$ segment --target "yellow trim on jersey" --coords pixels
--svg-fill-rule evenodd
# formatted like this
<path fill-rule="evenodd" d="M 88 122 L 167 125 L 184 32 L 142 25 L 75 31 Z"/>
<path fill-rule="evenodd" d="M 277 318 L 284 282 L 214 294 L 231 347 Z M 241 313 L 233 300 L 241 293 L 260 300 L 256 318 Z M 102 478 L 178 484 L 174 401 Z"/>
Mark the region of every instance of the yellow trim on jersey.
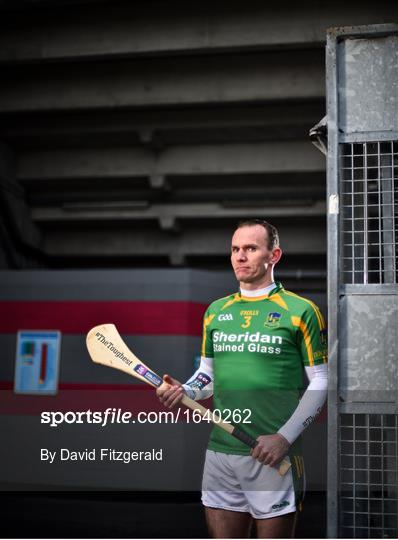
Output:
<path fill-rule="evenodd" d="M 300 317 L 294 316 L 291 317 L 291 318 L 293 325 L 299 328 L 302 332 L 304 337 L 304 341 L 307 351 L 310 366 L 314 366 L 314 359 L 313 355 L 310 335 L 306 324 L 302 321 Z"/>
<path fill-rule="evenodd" d="M 322 314 L 317 306 L 310 300 L 300 296 L 290 291 L 285 290 L 284 293 L 290 296 L 292 296 L 300 299 L 306 302 L 311 305 L 311 306 L 314 310 L 317 318 L 320 329 L 320 330 L 324 330 L 326 327 L 326 325 L 323 317 Z"/>
<path fill-rule="evenodd" d="M 221 308 L 221 310 L 222 310 L 228 307 L 238 301 L 240 301 L 239 293 L 236 293 L 233 298 L 224 304 Z"/>
<path fill-rule="evenodd" d="M 304 461 L 302 456 L 293 456 L 295 463 L 297 474 L 298 478 L 301 478 L 304 474 Z"/>
<path fill-rule="evenodd" d="M 263 300 L 267 299 L 272 302 L 274 302 L 279 306 L 288 311 L 289 311 L 288 305 L 286 303 L 281 296 L 277 293 L 276 294 L 270 295 L 266 295 L 254 297 L 249 297 L 241 295 L 241 299 L 245 301 L 254 302 Z"/>
<path fill-rule="evenodd" d="M 254 302 L 262 300 L 269 298 L 269 295 L 266 295 L 254 297 L 249 297 L 241 295 L 241 297 L 240 298 L 245 301 Z"/>
<path fill-rule="evenodd" d="M 323 317 L 318 307 L 310 300 L 300 296 L 290 291 L 284 291 L 286 294 L 300 299 L 307 303 L 313 308 L 317 318 L 320 329 L 321 330 L 325 329 L 326 325 Z"/>
<path fill-rule="evenodd" d="M 293 456 L 295 464 L 295 466 L 297 473 L 297 477 L 300 478 L 301 478 L 302 474 L 302 471 L 300 466 L 300 462 L 298 456 Z"/>
<path fill-rule="evenodd" d="M 202 356 L 206 356 L 205 350 L 206 338 L 206 329 L 207 327 L 215 317 L 215 314 L 210 314 L 209 316 L 204 318 L 203 323 L 203 332 L 202 349 L 202 353 L 201 351 Z"/>
<path fill-rule="evenodd" d="M 284 309 L 288 311 L 289 311 L 289 307 L 280 295 L 281 294 L 277 293 L 269 297 L 269 300 L 276 303 L 278 305 Z"/>

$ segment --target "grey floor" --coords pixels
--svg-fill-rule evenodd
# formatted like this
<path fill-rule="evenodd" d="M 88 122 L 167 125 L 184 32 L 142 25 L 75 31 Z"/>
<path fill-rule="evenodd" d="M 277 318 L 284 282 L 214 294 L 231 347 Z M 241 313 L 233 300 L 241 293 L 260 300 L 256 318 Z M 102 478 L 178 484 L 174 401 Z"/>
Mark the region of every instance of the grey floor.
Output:
<path fill-rule="evenodd" d="M 56 493 L 4 493 L 0 494 L 0 502 L 2 510 L 1 538 L 94 538 L 204 538 L 208 537 L 198 493 L 119 493 L 110 492 L 100 493 L 95 492 L 77 493 L 72 492 Z M 325 538 L 326 514 L 326 502 L 325 493 L 316 492 L 307 494 L 305 505 L 298 523 L 296 538 Z"/>

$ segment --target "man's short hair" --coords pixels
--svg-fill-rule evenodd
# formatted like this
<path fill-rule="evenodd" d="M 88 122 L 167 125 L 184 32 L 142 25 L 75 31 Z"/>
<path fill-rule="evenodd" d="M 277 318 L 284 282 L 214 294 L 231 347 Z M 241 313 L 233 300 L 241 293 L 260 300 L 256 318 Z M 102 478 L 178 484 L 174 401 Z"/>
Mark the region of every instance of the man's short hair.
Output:
<path fill-rule="evenodd" d="M 241 228 L 243 227 L 259 225 L 263 227 L 267 231 L 268 235 L 268 249 L 272 250 L 279 245 L 279 237 L 278 230 L 273 225 L 262 219 L 252 218 L 254 219 L 246 219 L 239 222 L 237 228 Z"/>

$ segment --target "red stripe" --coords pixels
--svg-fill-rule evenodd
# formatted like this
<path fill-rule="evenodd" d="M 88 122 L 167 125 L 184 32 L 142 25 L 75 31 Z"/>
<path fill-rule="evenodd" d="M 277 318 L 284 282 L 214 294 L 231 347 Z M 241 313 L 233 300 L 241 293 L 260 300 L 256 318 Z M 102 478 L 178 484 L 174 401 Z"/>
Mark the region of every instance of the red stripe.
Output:
<path fill-rule="evenodd" d="M 131 390 L 121 390 L 117 391 L 111 390 L 60 390 L 56 396 L 40 396 L 15 394 L 10 390 L 1 391 L 0 408 L 0 414 L 19 415 L 39 415 L 44 411 L 58 411 L 62 412 L 73 411 L 102 411 L 108 408 L 119 408 L 123 411 L 131 411 L 135 417 L 141 411 L 156 411 L 165 410 L 158 400 L 154 391 L 150 392 L 136 392 L 132 384 Z"/>
<path fill-rule="evenodd" d="M 154 391 L 152 387 L 148 385 L 139 383 L 125 384 L 99 383 L 64 383 L 60 382 L 58 386 L 59 390 L 109 390 L 116 391 L 125 390 L 132 391 L 130 390 L 139 391 Z M 14 383 L 11 381 L 0 381 L 0 390 L 14 390 Z"/>
<path fill-rule="evenodd" d="M 114 323 L 121 334 L 158 335 L 187 335 L 200 336 L 202 328 L 202 318 L 206 308 L 205 304 L 183 301 L 155 302 L 120 301 L 12 301 L 0 301 L 0 333 L 14 333 L 22 329 L 58 329 L 64 334 L 85 334 L 91 328 L 102 323 Z"/>
<path fill-rule="evenodd" d="M 60 383 L 58 394 L 54 396 L 41 396 L 18 394 L 13 393 L 13 383 L 9 381 L 0 381 L 0 414 L 15 415 L 39 415 L 44 411 L 74 412 L 81 411 L 103 411 L 109 408 L 121 409 L 122 413 L 129 410 L 135 418 L 139 412 L 162 411 L 168 410 L 159 401 L 153 388 L 147 385 L 135 384 L 92 384 L 70 383 Z M 207 401 L 204 406 L 211 407 L 211 402 Z M 182 414 L 181 420 L 186 420 Z"/>
<path fill-rule="evenodd" d="M 43 343 L 42 345 L 41 352 L 41 358 L 40 373 L 39 380 L 41 384 L 44 384 L 46 378 L 47 372 L 47 353 L 48 347 L 47 343 Z"/>

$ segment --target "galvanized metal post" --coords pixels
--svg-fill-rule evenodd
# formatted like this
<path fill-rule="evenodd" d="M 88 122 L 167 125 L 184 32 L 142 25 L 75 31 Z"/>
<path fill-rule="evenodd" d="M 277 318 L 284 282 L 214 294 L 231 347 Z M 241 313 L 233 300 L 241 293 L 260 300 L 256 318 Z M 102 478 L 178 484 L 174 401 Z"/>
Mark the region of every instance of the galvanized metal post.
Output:
<path fill-rule="evenodd" d="M 327 227 L 328 235 L 328 301 L 329 349 L 329 381 L 328 404 L 328 478 L 327 501 L 328 507 L 327 528 L 329 537 L 337 537 L 338 493 L 338 439 L 336 435 L 338 431 L 338 338 L 339 316 L 338 303 L 339 269 L 338 263 L 340 250 L 339 235 L 339 203 L 338 168 L 337 94 L 336 48 L 333 41 L 329 38 L 327 42 L 326 57 L 328 126 L 328 183 L 327 187 L 328 205 Z"/>

